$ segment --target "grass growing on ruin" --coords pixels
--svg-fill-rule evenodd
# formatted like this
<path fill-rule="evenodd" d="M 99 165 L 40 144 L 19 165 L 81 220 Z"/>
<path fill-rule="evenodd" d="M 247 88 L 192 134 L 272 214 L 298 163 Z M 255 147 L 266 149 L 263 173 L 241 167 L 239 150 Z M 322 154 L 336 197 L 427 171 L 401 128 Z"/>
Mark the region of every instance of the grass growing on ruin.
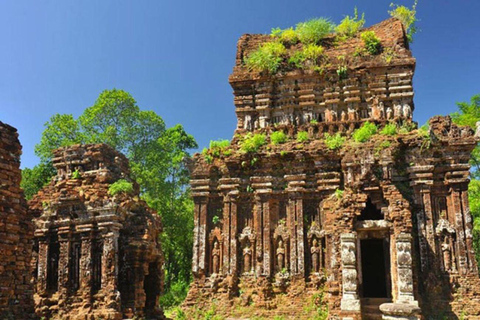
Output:
<path fill-rule="evenodd" d="M 352 136 L 355 142 L 360 142 L 362 143 L 368 141 L 373 135 L 377 133 L 377 126 L 373 123 L 366 121 L 359 129 L 355 130 Z"/>
<path fill-rule="evenodd" d="M 275 131 L 270 135 L 270 139 L 272 143 L 272 144 L 276 145 L 284 143 L 287 141 L 287 135 L 282 131 Z"/>
<path fill-rule="evenodd" d="M 374 31 L 366 31 L 361 34 L 361 38 L 364 44 L 366 50 L 369 54 L 374 55 L 375 55 L 379 53 L 381 48 L 381 44 L 380 40 L 376 35 Z"/>
<path fill-rule="evenodd" d="M 248 153 L 250 153 L 257 152 L 259 148 L 266 144 L 266 135 L 264 134 L 254 134 L 248 133 L 240 143 L 240 147 L 241 151 Z"/>
<path fill-rule="evenodd" d="M 395 136 L 397 133 L 397 129 L 398 131 L 397 125 L 393 123 L 390 123 L 386 125 L 385 126 L 380 132 L 381 135 L 390 136 Z"/>
<path fill-rule="evenodd" d="M 325 139 L 325 143 L 328 149 L 332 150 L 336 150 L 339 149 L 345 144 L 346 138 L 340 135 L 342 134 L 338 133 L 331 135 L 329 133 L 325 133 L 324 137 Z"/>
<path fill-rule="evenodd" d="M 335 24 L 330 20 L 326 18 L 316 18 L 304 22 L 298 23 L 295 30 L 299 40 L 305 44 L 316 44 L 326 37 L 329 33 L 333 32 L 335 28 Z"/>
<path fill-rule="evenodd" d="M 354 15 L 355 16 L 351 17 L 347 15 L 335 29 L 337 33 L 337 37 L 340 41 L 344 41 L 355 36 L 358 32 L 364 26 L 365 22 L 365 15 L 363 12 L 360 20 L 358 16 L 358 11 L 356 7 L 355 7 L 354 11 Z"/>
<path fill-rule="evenodd" d="M 298 38 L 297 34 L 294 29 L 292 27 L 283 30 L 279 28 L 273 28 L 271 32 L 271 37 L 277 39 L 281 42 L 285 44 L 294 44 L 298 42 Z"/>
<path fill-rule="evenodd" d="M 323 56 L 323 52 L 324 50 L 322 46 L 314 44 L 306 44 L 302 50 L 294 52 L 294 54 L 289 58 L 288 63 L 294 65 L 295 67 L 304 69 L 310 67 L 314 67 L 320 65 L 319 61 Z"/>
<path fill-rule="evenodd" d="M 109 194 L 113 196 L 122 193 L 129 194 L 133 193 L 133 183 L 126 181 L 128 180 L 122 179 L 120 179 L 110 185 L 108 191 Z"/>
<path fill-rule="evenodd" d="M 304 131 L 299 131 L 297 134 L 297 142 L 305 142 L 309 140 L 308 132 Z"/>
<path fill-rule="evenodd" d="M 278 42 L 267 42 L 259 46 L 257 50 L 253 52 L 244 60 L 245 64 L 250 71 L 259 71 L 257 72 L 267 71 L 272 74 L 276 72 L 280 65 L 283 60 L 283 57 L 286 53 L 286 48 L 282 43 Z"/>

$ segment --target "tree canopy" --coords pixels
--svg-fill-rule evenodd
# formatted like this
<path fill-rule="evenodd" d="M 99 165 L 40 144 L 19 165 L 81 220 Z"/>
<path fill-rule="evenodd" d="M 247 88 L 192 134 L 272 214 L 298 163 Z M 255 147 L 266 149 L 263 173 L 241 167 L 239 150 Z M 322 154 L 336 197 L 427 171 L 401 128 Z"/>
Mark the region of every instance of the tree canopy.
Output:
<path fill-rule="evenodd" d="M 190 277 L 193 231 L 193 205 L 188 194 L 188 173 L 185 162 L 190 156 L 187 150 L 198 147 L 195 140 L 180 124 L 167 128 L 162 118 L 153 111 L 144 111 L 138 107 L 135 100 L 129 93 L 122 90 L 113 89 L 103 91 L 93 105 L 86 109 L 77 119 L 70 114 L 56 114 L 47 122 L 39 144 L 35 148 L 35 153 L 41 158 L 41 164 L 35 168 L 24 170 L 23 181 L 27 195 L 33 195 L 46 183 L 53 174 L 51 165 L 52 151 L 59 147 L 87 143 L 106 143 L 129 157 L 133 178 L 140 184 L 142 197 L 161 215 L 164 228 L 162 243 L 165 256 L 165 285 L 166 291 L 174 283 L 189 284 Z"/>

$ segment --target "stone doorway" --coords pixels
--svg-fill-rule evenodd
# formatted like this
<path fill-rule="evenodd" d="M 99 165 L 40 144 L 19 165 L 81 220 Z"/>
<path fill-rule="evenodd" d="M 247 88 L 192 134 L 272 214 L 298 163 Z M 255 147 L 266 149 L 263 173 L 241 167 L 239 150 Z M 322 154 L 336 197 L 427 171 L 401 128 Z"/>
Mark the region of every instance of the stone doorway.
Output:
<path fill-rule="evenodd" d="M 390 285 L 390 276 L 389 272 L 390 256 L 388 243 L 386 239 L 360 239 L 361 263 L 362 297 L 365 298 L 390 298 L 391 294 Z"/>

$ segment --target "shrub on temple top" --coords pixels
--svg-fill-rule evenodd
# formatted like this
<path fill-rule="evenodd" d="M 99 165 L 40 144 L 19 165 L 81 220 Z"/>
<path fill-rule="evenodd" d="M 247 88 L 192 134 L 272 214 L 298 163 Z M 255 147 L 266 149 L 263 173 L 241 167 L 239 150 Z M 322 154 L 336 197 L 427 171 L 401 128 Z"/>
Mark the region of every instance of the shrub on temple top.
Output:
<path fill-rule="evenodd" d="M 318 61 L 323 55 L 324 50 L 322 46 L 314 44 L 308 44 L 303 46 L 303 50 L 297 51 L 289 58 L 288 62 L 298 68 L 304 68 L 310 66 L 308 65 L 314 66 L 318 65 Z"/>
<path fill-rule="evenodd" d="M 230 141 L 225 139 L 226 140 L 211 140 L 210 143 L 209 148 L 211 155 L 215 157 L 219 157 L 230 145 Z"/>
<path fill-rule="evenodd" d="M 364 26 L 365 22 L 364 14 L 363 12 L 360 20 L 358 16 L 358 11 L 356 7 L 355 7 L 354 11 L 354 15 L 355 16 L 351 17 L 347 15 L 336 28 L 335 31 L 337 32 L 339 40 L 343 41 L 356 35 L 359 30 Z"/>
<path fill-rule="evenodd" d="M 353 136 L 354 141 L 359 142 L 363 142 L 361 143 L 368 141 L 373 135 L 377 133 L 377 126 L 373 123 L 367 121 L 358 129 L 354 131 Z"/>
<path fill-rule="evenodd" d="M 298 23 L 295 30 L 299 40 L 304 44 L 315 44 L 324 38 L 335 29 L 335 24 L 328 19 L 324 18 L 316 18 L 304 22 Z"/>
<path fill-rule="evenodd" d="M 265 134 L 256 134 L 252 135 L 251 133 L 248 133 L 240 143 L 240 149 L 244 152 L 250 153 L 251 152 L 257 152 L 260 147 L 266 144 L 266 138 Z"/>
<path fill-rule="evenodd" d="M 415 0 L 411 10 L 407 6 L 400 5 L 396 5 L 392 3 L 390 6 L 394 9 L 388 12 L 393 17 L 399 19 L 402 23 L 405 29 L 407 35 L 407 39 L 409 42 L 413 42 L 413 35 L 418 31 L 414 23 L 418 21 L 416 18 L 416 7 L 418 3 L 418 0 Z"/>
<path fill-rule="evenodd" d="M 274 38 L 278 38 L 282 43 L 287 44 L 294 44 L 298 42 L 298 37 L 296 31 L 291 27 L 292 28 L 285 29 L 283 30 L 279 28 L 273 28 L 271 32 L 271 36 Z"/>
<path fill-rule="evenodd" d="M 328 149 L 333 150 L 339 149 L 340 148 L 344 145 L 346 138 L 341 136 L 341 134 L 339 133 L 334 134 L 336 135 L 330 135 L 329 133 L 325 133 L 324 137 L 325 139 L 325 143 Z"/>
<path fill-rule="evenodd" d="M 133 183 L 129 182 L 124 179 L 120 179 L 110 185 L 108 191 L 109 194 L 113 196 L 120 193 L 124 193 L 129 194 L 133 193 Z"/>
<path fill-rule="evenodd" d="M 287 138 L 286 134 L 282 131 L 275 131 L 270 135 L 270 139 L 272 143 L 272 144 L 276 145 L 281 144 L 286 142 Z"/>
<path fill-rule="evenodd" d="M 364 44 L 365 48 L 371 55 L 375 55 L 379 53 L 381 48 L 381 44 L 380 40 L 376 35 L 374 31 L 366 31 L 361 34 L 361 38 Z"/>
<path fill-rule="evenodd" d="M 244 61 L 245 64 L 250 71 L 259 71 L 257 72 L 267 71 L 272 74 L 276 72 L 280 65 L 283 60 L 283 55 L 287 54 L 285 46 L 281 43 L 277 42 L 267 42 L 259 46 L 257 50 L 249 54 Z"/>

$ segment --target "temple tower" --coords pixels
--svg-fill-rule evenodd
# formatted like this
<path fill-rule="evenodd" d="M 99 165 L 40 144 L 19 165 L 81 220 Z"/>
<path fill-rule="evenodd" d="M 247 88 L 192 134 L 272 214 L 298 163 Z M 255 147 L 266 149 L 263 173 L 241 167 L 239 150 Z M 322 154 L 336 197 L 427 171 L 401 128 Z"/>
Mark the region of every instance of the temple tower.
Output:
<path fill-rule="evenodd" d="M 161 226 L 159 216 L 139 198 L 139 186 L 130 176 L 128 161 L 126 157 L 105 144 L 71 146 L 54 151 L 53 163 L 58 173 L 29 203 L 30 211 L 35 217 L 35 243 L 34 264 L 36 285 L 35 306 L 37 315 L 51 319 L 120 319 L 145 316 L 156 319 L 164 319 L 157 302 L 163 286 L 162 266 L 163 260 L 159 237 Z M 111 187 L 116 182 L 116 188 Z"/>
<path fill-rule="evenodd" d="M 286 56 L 275 74 L 247 69 L 245 59 L 261 45 L 274 40 L 268 35 L 243 35 L 238 42 L 236 62 L 229 80 L 234 92 L 234 102 L 238 123 L 231 145 L 197 154 L 191 169 L 191 183 L 195 209 L 193 268 L 194 279 L 185 305 L 209 306 L 216 301 L 216 310 L 227 315 L 237 315 L 235 306 L 240 305 L 247 314 L 249 305 L 256 306 L 253 314 L 268 317 L 279 314 L 295 319 L 309 319 L 316 313 L 328 314 L 328 319 L 418 319 L 421 315 L 457 319 L 460 315 L 479 316 L 479 278 L 472 245 L 472 219 L 468 208 L 469 156 L 477 142 L 471 129 L 455 126 L 449 117 L 435 117 L 430 120 L 428 129 L 419 130 L 411 118 L 414 109 L 412 80 L 415 66 L 401 21 L 390 19 L 362 31 L 373 31 L 380 40 L 382 49 L 376 54 L 364 54 L 360 34 L 343 42 L 335 41 L 334 34 L 322 40 L 322 66 L 299 68 L 288 64 Z M 368 125 L 376 130 L 366 139 L 359 139 L 354 133 Z M 289 56 L 302 49 L 302 43 L 284 45 Z"/>

